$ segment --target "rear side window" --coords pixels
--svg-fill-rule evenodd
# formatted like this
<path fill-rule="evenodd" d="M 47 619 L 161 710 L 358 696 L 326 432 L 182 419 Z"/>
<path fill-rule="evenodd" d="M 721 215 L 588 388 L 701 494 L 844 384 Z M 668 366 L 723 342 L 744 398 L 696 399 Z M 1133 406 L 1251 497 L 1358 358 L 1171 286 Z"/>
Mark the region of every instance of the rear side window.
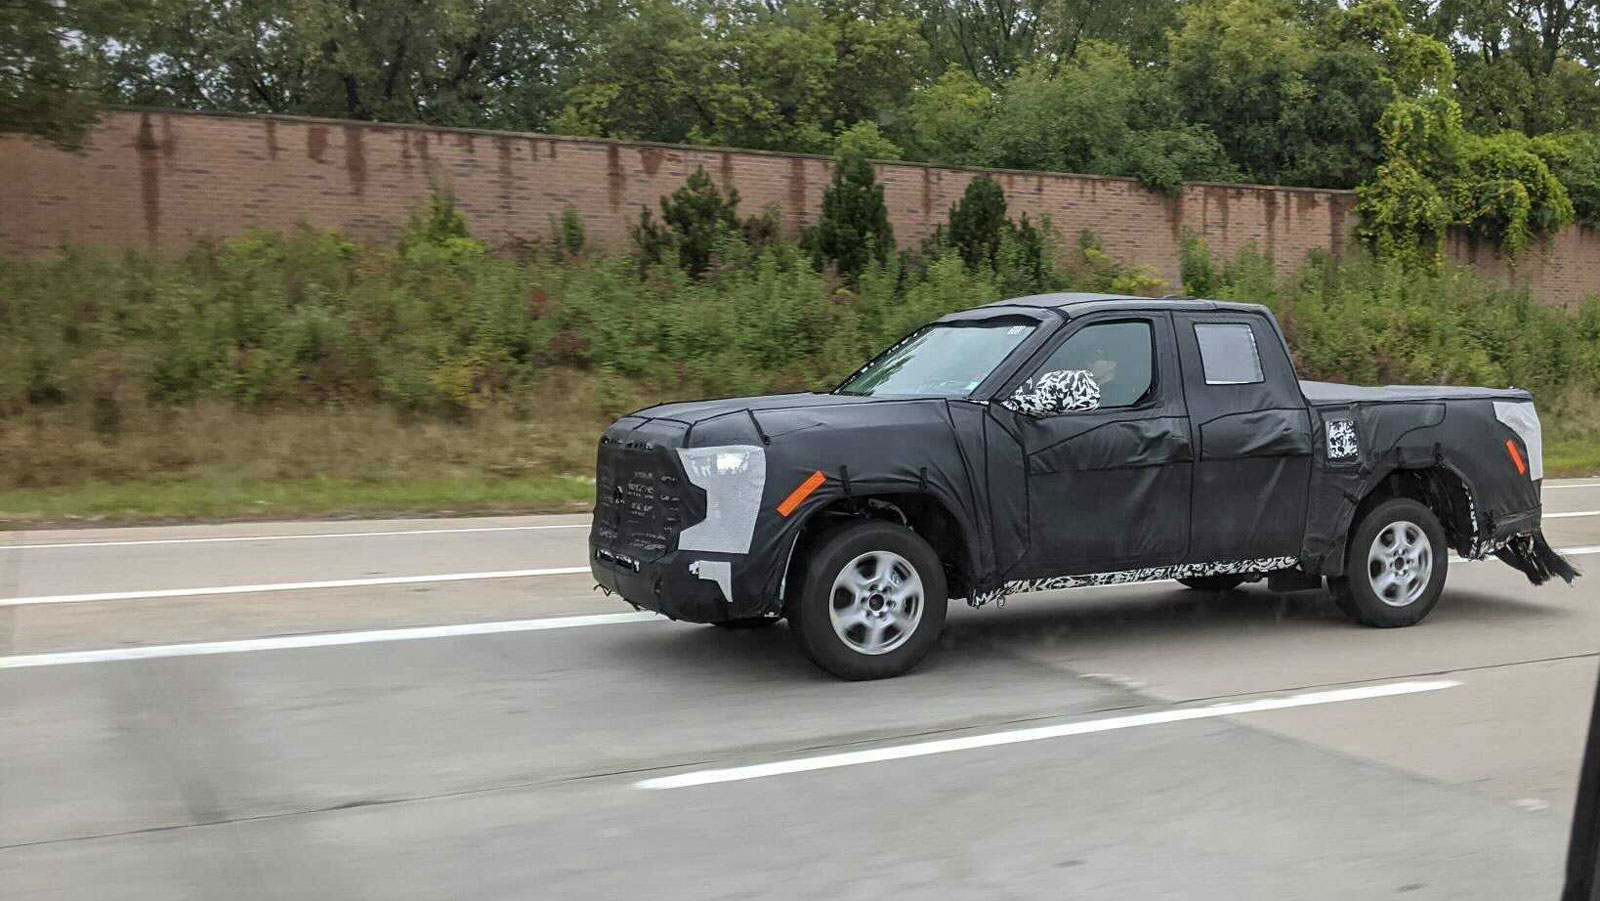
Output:
<path fill-rule="evenodd" d="M 1208 385 L 1225 385 L 1259 383 L 1264 380 L 1260 357 L 1251 326 L 1244 324 L 1197 324 L 1193 326 L 1199 348 L 1205 381 Z"/>

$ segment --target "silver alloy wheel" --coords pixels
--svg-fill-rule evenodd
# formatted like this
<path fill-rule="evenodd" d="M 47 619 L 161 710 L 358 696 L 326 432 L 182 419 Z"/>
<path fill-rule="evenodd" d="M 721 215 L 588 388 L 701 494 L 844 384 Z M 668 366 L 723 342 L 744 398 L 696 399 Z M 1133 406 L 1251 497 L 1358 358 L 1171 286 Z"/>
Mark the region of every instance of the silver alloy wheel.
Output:
<path fill-rule="evenodd" d="M 1379 600 L 1392 607 L 1405 607 L 1419 599 L 1427 589 L 1432 573 L 1432 546 L 1425 532 L 1417 525 L 1408 521 L 1396 521 L 1383 528 L 1374 539 L 1368 554 L 1368 573 L 1371 586 Z"/>
<path fill-rule="evenodd" d="M 853 558 L 836 576 L 830 593 L 829 616 L 834 631 L 845 644 L 856 652 L 868 655 L 886 654 L 903 645 L 912 635 L 920 622 L 924 607 L 924 587 L 916 568 L 904 557 L 890 551 L 871 551 Z"/>

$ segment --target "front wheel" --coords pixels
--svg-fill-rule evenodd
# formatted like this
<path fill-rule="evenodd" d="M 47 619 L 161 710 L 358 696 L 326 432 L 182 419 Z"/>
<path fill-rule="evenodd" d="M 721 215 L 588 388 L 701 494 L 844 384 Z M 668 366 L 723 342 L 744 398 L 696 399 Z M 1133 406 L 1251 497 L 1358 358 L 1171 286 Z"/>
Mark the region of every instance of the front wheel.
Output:
<path fill-rule="evenodd" d="M 1396 497 L 1374 507 L 1357 526 L 1347 549 L 1345 576 L 1328 581 L 1335 602 L 1348 617 L 1364 625 L 1387 628 L 1413 625 L 1423 619 L 1439 600 L 1446 577 L 1448 552 L 1441 524 L 1431 510 L 1414 500 Z"/>
<path fill-rule="evenodd" d="M 806 560 L 797 593 L 790 599 L 787 611 L 791 629 L 802 652 L 819 667 L 846 680 L 867 680 L 901 675 L 914 667 L 934 645 L 943 627 L 947 610 L 947 588 L 942 566 L 934 550 L 915 531 L 883 521 L 862 521 L 838 528 L 820 541 Z"/>

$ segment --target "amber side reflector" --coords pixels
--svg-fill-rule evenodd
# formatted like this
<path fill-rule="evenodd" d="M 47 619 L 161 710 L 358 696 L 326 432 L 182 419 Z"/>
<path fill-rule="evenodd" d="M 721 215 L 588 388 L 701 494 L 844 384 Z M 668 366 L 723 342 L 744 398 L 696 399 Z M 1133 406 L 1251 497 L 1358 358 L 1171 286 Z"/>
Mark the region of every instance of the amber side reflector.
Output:
<path fill-rule="evenodd" d="M 821 471 L 815 471 L 788 495 L 776 508 L 779 515 L 783 517 L 787 517 L 792 514 L 797 507 L 818 488 L 824 484 L 826 477 Z"/>
<path fill-rule="evenodd" d="M 1527 474 L 1527 467 L 1517 447 L 1514 439 L 1507 439 L 1505 445 L 1510 456 L 1520 474 Z"/>

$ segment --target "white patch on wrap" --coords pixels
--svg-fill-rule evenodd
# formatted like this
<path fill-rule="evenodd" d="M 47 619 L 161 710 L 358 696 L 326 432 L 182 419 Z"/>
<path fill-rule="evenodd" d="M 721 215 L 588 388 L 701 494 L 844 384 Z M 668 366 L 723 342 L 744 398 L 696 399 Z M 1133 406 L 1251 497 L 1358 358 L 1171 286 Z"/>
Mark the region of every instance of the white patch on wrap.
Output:
<path fill-rule="evenodd" d="M 1036 375 L 1022 384 L 1000 404 L 1016 412 L 1032 416 L 1046 416 L 1069 412 L 1094 410 L 1100 406 L 1100 389 L 1091 372 L 1084 370 L 1057 370 Z"/>
<path fill-rule="evenodd" d="M 725 601 L 732 603 L 731 590 L 731 561 L 718 561 L 698 560 L 691 563 L 688 568 L 691 574 L 695 575 L 700 579 L 714 582 L 718 585 Z"/>
<path fill-rule="evenodd" d="M 1351 460 L 1359 456 L 1359 448 L 1354 422 L 1347 419 L 1336 419 L 1327 421 L 1327 455 L 1330 460 Z"/>
<path fill-rule="evenodd" d="M 1296 567 L 1300 561 L 1294 557 L 1275 557 L 1227 561 L 1180 564 L 1169 566 L 1011 581 L 998 588 L 976 593 L 967 600 L 970 606 L 979 607 L 988 602 L 1002 600 L 1010 594 L 1083 587 L 1114 585 L 1229 574 L 1247 575 L 1264 573 Z"/>
<path fill-rule="evenodd" d="M 1531 401 L 1517 402 L 1494 401 L 1493 405 L 1497 419 L 1518 435 L 1526 449 L 1528 476 L 1533 481 L 1542 480 L 1544 474 L 1542 460 L 1542 428 L 1534 405 Z"/>

